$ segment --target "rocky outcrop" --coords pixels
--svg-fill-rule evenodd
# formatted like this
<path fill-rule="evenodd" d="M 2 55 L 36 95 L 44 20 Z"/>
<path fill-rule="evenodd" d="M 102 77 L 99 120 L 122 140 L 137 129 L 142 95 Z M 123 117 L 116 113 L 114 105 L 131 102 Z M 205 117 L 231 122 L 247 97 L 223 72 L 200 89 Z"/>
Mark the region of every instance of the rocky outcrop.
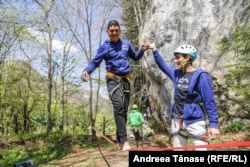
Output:
<path fill-rule="evenodd" d="M 195 67 L 200 67 L 209 72 L 212 76 L 220 85 L 224 84 L 223 76 L 226 72 L 226 66 L 234 61 L 233 57 L 234 53 L 222 53 L 219 49 L 218 40 L 229 37 L 233 32 L 234 26 L 238 23 L 248 23 L 250 20 L 250 16 L 249 1 L 243 0 L 177 0 L 173 1 L 169 0 L 156 0 L 151 2 L 151 4 L 148 8 L 144 23 L 140 37 L 140 42 L 151 40 L 155 41 L 159 50 L 166 62 L 174 66 L 173 61 L 173 52 L 175 48 L 182 44 L 190 44 L 196 47 L 198 51 L 198 57 L 194 64 Z M 171 103 L 173 90 L 171 81 L 159 70 L 154 61 L 151 51 L 148 51 L 142 60 L 143 68 L 147 74 L 147 84 L 146 86 L 150 93 L 152 101 L 151 104 L 153 114 L 159 121 L 163 121 L 164 112 L 169 110 L 169 104 Z M 220 99 L 220 96 L 216 96 L 217 103 Z M 234 111 L 228 111 L 232 113 Z"/>

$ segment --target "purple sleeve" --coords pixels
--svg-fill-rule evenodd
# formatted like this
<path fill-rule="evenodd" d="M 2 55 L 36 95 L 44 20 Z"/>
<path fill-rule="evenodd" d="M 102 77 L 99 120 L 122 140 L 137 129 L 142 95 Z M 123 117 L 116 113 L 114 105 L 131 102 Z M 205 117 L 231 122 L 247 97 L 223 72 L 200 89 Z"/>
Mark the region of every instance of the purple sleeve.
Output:
<path fill-rule="evenodd" d="M 99 67 L 99 66 L 107 53 L 107 49 L 105 49 L 104 45 L 100 47 L 97 51 L 97 52 L 95 56 L 90 62 L 84 70 L 85 71 L 89 72 L 87 73 L 90 74 L 98 67 Z"/>
<path fill-rule="evenodd" d="M 212 80 L 208 73 L 204 73 L 202 74 L 201 75 L 200 82 L 201 88 L 201 92 L 204 104 L 207 114 L 209 122 L 210 129 L 211 128 L 218 128 L 218 115 L 216 101 L 215 103 L 213 89 L 212 84 Z"/>

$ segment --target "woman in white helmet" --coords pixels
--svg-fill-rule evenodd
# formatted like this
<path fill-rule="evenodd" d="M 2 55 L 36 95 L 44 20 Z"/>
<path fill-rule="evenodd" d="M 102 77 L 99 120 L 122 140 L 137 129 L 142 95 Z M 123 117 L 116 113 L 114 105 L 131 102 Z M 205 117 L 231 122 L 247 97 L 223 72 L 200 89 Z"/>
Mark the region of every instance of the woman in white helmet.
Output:
<path fill-rule="evenodd" d="M 197 51 L 194 46 L 188 45 L 182 45 L 177 48 L 174 52 L 175 62 L 177 69 L 171 67 L 164 61 L 159 52 L 156 48 L 155 43 L 150 43 L 149 48 L 153 50 L 155 61 L 160 69 L 173 81 L 174 85 L 174 104 L 171 105 L 169 115 L 171 119 L 171 129 L 172 133 L 171 138 L 173 147 L 181 147 L 187 145 L 187 139 L 191 138 L 193 145 L 204 145 L 208 144 L 208 138 L 213 139 L 218 138 L 220 134 L 218 127 L 218 117 L 217 106 L 215 102 L 214 97 L 212 83 L 212 79 L 208 73 L 201 69 L 197 69 L 193 67 L 193 62 L 197 56 Z M 208 131 L 207 132 L 206 118 L 208 119 L 209 123 Z M 198 150 L 207 150 L 206 146 L 204 148 L 195 149 Z M 183 150 L 181 149 L 175 149 L 178 150 Z"/>

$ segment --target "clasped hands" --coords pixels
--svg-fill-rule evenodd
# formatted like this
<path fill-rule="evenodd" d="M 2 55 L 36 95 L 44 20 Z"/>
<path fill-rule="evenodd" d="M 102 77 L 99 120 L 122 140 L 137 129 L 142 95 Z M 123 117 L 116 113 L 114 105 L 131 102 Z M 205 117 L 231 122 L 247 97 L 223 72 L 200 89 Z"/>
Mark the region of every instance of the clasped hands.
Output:
<path fill-rule="evenodd" d="M 151 41 L 152 42 L 147 42 L 142 44 L 141 46 L 141 50 L 144 51 L 149 50 L 147 49 L 152 49 L 154 52 L 156 49 L 155 43 Z"/>
<path fill-rule="evenodd" d="M 153 51 L 156 50 L 156 47 L 154 42 L 147 42 L 141 45 L 141 50 L 144 51 L 149 50 L 147 49 L 152 49 Z M 89 75 L 87 71 L 84 71 L 81 76 L 81 80 L 84 82 L 87 82 L 89 77 Z"/>

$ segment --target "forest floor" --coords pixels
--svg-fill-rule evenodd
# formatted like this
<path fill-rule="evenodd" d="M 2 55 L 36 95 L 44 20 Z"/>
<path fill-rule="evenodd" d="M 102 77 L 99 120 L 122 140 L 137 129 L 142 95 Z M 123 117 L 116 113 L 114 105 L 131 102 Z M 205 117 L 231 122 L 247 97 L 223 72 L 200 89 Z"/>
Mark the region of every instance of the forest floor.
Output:
<path fill-rule="evenodd" d="M 128 167 L 129 165 L 129 152 L 123 152 L 119 150 L 114 149 L 110 150 L 105 150 L 104 148 L 100 148 L 100 151 L 98 148 L 85 150 L 84 149 L 76 148 L 77 149 L 76 153 L 71 153 L 73 154 L 68 155 L 57 161 L 49 164 L 46 164 L 46 167 L 81 167 L 104 167 L 108 166 L 113 167 Z M 154 136 L 145 141 L 144 146 L 145 149 L 155 147 L 155 148 L 164 147 L 162 148 L 171 147 L 167 144 L 169 139 L 169 137 L 163 134 L 154 134 Z M 249 132 L 241 132 L 239 133 L 229 133 L 221 135 L 220 140 L 215 142 L 218 143 L 223 143 L 241 141 L 250 141 L 250 136 Z M 133 138 L 129 138 L 131 139 L 129 141 L 133 149 L 135 148 L 135 143 Z M 238 150 L 243 148 L 239 148 L 235 147 L 236 148 L 227 148 L 226 150 Z M 250 147 L 247 147 L 242 149 L 249 150 L 250 152 Z M 216 150 L 221 150 L 217 148 Z M 223 149 L 222 150 L 225 150 L 225 148 Z M 213 144 L 212 141 L 211 144 Z"/>

